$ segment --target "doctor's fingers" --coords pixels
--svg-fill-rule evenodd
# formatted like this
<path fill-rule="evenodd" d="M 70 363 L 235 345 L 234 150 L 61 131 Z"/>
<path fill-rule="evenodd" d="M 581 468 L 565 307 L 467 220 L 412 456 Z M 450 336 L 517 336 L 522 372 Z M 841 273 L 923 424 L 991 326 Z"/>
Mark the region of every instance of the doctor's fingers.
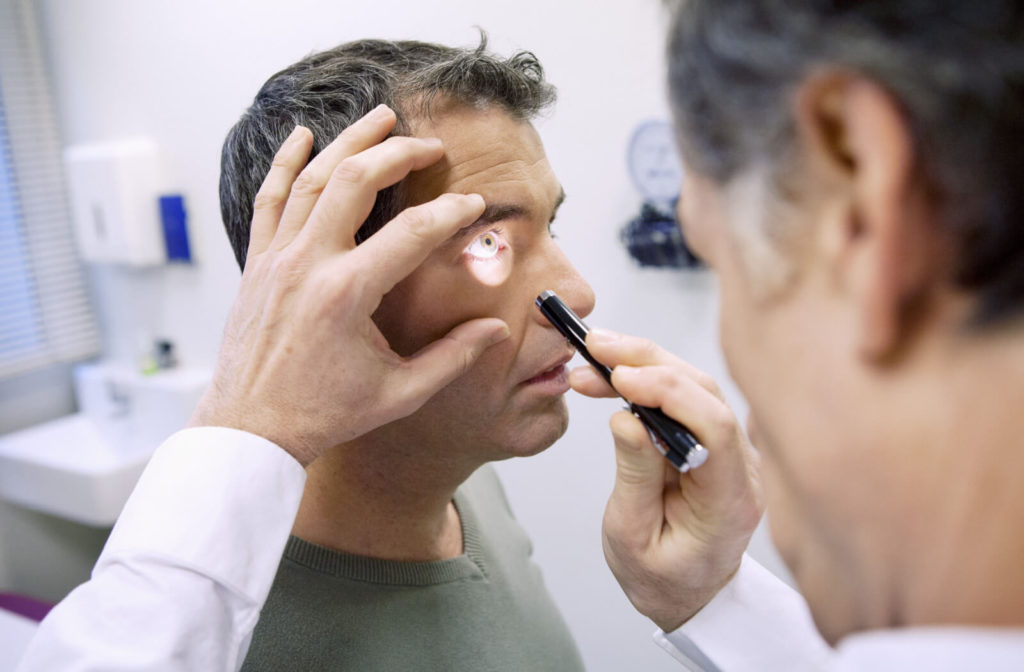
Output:
<path fill-rule="evenodd" d="M 303 228 L 334 171 L 342 161 L 382 142 L 392 130 L 396 120 L 395 113 L 388 107 L 381 105 L 349 126 L 315 156 L 301 171 L 290 186 L 290 192 L 275 239 L 275 246 L 278 250 L 288 245 Z"/>
<path fill-rule="evenodd" d="M 594 329 L 588 334 L 587 341 L 588 349 L 598 360 L 613 369 L 619 365 L 644 366 L 654 366 L 658 365 L 674 367 L 697 383 L 719 399 L 724 401 L 724 396 L 714 378 L 677 356 L 648 339 L 622 334 L 604 329 Z"/>
<path fill-rule="evenodd" d="M 686 426 L 709 452 L 706 463 L 684 474 L 676 472 L 663 480 L 666 495 L 662 503 L 667 529 L 685 529 L 689 535 L 703 529 L 705 538 L 720 536 L 746 539 L 757 523 L 763 510 L 758 458 L 735 415 L 727 405 L 693 380 L 668 367 L 635 367 L 619 366 L 613 375 L 613 384 L 637 404 L 661 408 L 668 415 Z M 616 434 L 617 456 L 622 463 L 623 447 L 642 446 L 648 455 L 655 448 L 645 449 L 650 438 L 636 433 L 634 426 L 629 433 L 620 430 Z M 669 463 L 660 454 L 662 466 Z M 625 418 L 618 426 L 624 427 Z"/>
<path fill-rule="evenodd" d="M 331 173 L 305 224 L 295 237 L 295 243 L 305 249 L 326 255 L 355 248 L 355 234 L 371 212 L 379 191 L 400 181 L 413 171 L 422 169 L 438 161 L 444 153 L 440 140 L 395 136 L 341 161 Z"/>
<path fill-rule="evenodd" d="M 610 384 L 588 364 L 574 368 L 570 371 L 569 380 L 570 386 L 577 392 L 586 396 L 597 398 L 613 398 L 618 396 L 617 392 L 612 388 Z"/>
<path fill-rule="evenodd" d="M 742 521 L 756 520 L 761 510 L 761 495 L 758 457 L 735 414 L 726 404 L 692 379 L 669 367 L 637 367 L 619 366 L 613 374 L 613 384 L 635 403 L 661 408 L 666 414 L 687 427 L 708 451 L 708 458 L 705 464 L 677 477 L 677 484 L 685 493 L 687 506 L 697 518 L 706 521 L 733 520 Z"/>
<path fill-rule="evenodd" d="M 485 209 L 485 201 L 480 195 L 447 193 L 421 205 L 408 208 L 346 256 L 345 264 L 365 269 L 366 298 L 376 301 L 421 265 L 431 252 L 461 229 L 477 220 Z"/>
<path fill-rule="evenodd" d="M 293 184 L 308 159 L 313 143 L 312 133 L 305 127 L 297 126 L 277 151 L 270 168 L 255 197 L 247 255 L 251 256 L 265 251 L 276 233 Z"/>
<path fill-rule="evenodd" d="M 665 522 L 665 466 L 668 462 L 653 445 L 643 424 L 629 412 L 621 411 L 611 416 L 610 425 L 614 440 L 616 461 L 615 483 L 605 511 L 603 529 L 607 541 L 620 548 L 620 552 L 628 550 L 628 555 L 640 555 L 659 539 Z"/>
<path fill-rule="evenodd" d="M 404 360 L 403 365 L 392 374 L 397 378 L 393 387 L 396 398 L 404 398 L 407 414 L 416 410 L 444 387 L 467 372 L 481 355 L 490 347 L 506 339 L 511 334 L 506 323 L 496 318 L 480 318 L 465 322 L 455 327 L 444 336 L 426 346 L 412 356 Z"/>
<path fill-rule="evenodd" d="M 734 451 L 742 435 L 742 429 L 735 415 L 725 402 L 674 363 L 670 365 L 636 367 L 624 365 L 616 366 L 612 376 L 612 383 L 626 398 L 637 404 L 661 409 L 672 418 L 686 426 L 709 451 Z M 694 475 L 701 470 L 696 468 Z"/>

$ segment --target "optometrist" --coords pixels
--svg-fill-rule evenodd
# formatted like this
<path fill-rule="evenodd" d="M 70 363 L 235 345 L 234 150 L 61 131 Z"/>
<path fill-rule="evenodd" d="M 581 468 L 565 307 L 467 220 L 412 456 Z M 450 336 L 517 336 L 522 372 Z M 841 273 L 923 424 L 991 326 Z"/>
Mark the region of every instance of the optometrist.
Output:
<path fill-rule="evenodd" d="M 1024 5 L 1002 1 L 898 0 L 875 2 L 687 0 L 673 4 L 668 47 L 669 94 L 686 173 L 678 210 L 686 238 L 719 278 L 721 344 L 732 376 L 749 403 L 748 442 L 713 381 L 653 343 L 597 330 L 586 341 L 591 354 L 614 368 L 613 384 L 635 403 L 658 407 L 690 427 L 710 453 L 706 464 L 684 475 L 672 472 L 628 412 L 612 419 L 619 475 L 604 519 L 604 547 L 609 564 L 634 605 L 662 628 L 658 642 L 691 667 L 730 670 L 1024 670 L 1024 421 L 1024 150 Z M 741 554 L 766 502 L 773 539 L 806 601 Z M 572 386 L 589 395 L 611 394 L 603 379 L 585 368 L 573 373 Z"/>

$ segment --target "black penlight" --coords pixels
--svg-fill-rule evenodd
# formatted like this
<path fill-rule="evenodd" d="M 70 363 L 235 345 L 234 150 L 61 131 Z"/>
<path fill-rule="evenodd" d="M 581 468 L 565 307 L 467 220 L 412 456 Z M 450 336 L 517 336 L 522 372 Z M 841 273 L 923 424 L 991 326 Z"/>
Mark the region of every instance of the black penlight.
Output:
<path fill-rule="evenodd" d="M 619 393 L 621 397 L 629 404 L 629 408 L 643 423 L 651 435 L 652 441 L 662 454 L 681 472 L 698 467 L 707 460 L 708 452 L 686 427 L 672 419 L 659 409 L 642 406 L 631 402 Z M 536 300 L 536 304 L 543 314 L 607 382 L 611 385 L 612 370 L 595 359 L 586 347 L 585 340 L 590 328 L 551 290 L 541 293 Z"/>

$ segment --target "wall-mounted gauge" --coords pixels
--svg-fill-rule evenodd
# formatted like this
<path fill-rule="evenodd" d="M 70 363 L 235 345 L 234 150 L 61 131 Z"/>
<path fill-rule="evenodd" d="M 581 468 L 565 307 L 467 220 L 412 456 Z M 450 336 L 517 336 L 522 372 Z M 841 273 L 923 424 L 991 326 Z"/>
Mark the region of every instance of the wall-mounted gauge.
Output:
<path fill-rule="evenodd" d="M 638 125 L 631 138 L 628 151 L 629 170 L 634 184 L 643 197 L 640 214 L 629 221 L 620 232 L 620 239 L 632 258 L 642 266 L 668 268 L 696 268 L 701 264 L 687 246 L 676 219 L 675 207 L 679 197 L 683 174 L 682 165 L 677 152 L 673 127 L 667 120 L 650 120 Z"/>
<path fill-rule="evenodd" d="M 645 200 L 663 204 L 671 203 L 678 198 L 683 174 L 682 166 L 676 148 L 674 131 L 670 122 L 663 120 L 652 120 L 640 124 L 633 133 L 629 146 L 628 155 L 629 169 L 634 184 Z"/>

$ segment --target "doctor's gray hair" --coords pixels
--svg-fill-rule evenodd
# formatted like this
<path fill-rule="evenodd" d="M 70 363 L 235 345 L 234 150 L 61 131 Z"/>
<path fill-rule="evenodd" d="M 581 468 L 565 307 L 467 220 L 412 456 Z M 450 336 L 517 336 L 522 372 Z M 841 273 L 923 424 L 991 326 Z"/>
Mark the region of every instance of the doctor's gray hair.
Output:
<path fill-rule="evenodd" d="M 226 136 L 221 157 L 220 198 L 222 217 L 238 263 L 244 269 L 255 197 L 278 148 L 298 124 L 311 129 L 314 141 L 310 159 L 336 138 L 347 127 L 382 103 L 396 111 L 397 123 L 392 135 L 408 135 L 410 119 L 427 117 L 436 98 L 475 108 L 496 105 L 518 120 L 529 121 L 555 101 L 555 88 L 545 80 L 542 66 L 532 53 L 521 51 L 505 58 L 487 51 L 486 35 L 482 34 L 478 47 L 466 49 L 413 41 L 360 40 L 308 56 L 271 77 L 258 92 L 254 101 Z M 356 235 L 357 243 L 367 239 L 404 208 L 400 184 L 381 191 L 368 218 Z"/>
<path fill-rule="evenodd" d="M 957 246 L 958 257 L 952 281 L 979 297 L 978 323 L 989 323 L 1024 314 L 1024 132 L 1024 6 L 1012 0 L 668 0 L 673 14 L 668 42 L 669 88 L 683 155 L 698 170 L 723 185 L 749 165 L 769 165 L 777 191 L 786 192 L 785 175 L 795 167 L 796 141 L 793 113 L 793 96 L 802 80 L 815 71 L 829 67 L 863 74 L 886 90 L 900 108 L 911 131 L 917 173 L 937 208 L 939 223 Z"/>

